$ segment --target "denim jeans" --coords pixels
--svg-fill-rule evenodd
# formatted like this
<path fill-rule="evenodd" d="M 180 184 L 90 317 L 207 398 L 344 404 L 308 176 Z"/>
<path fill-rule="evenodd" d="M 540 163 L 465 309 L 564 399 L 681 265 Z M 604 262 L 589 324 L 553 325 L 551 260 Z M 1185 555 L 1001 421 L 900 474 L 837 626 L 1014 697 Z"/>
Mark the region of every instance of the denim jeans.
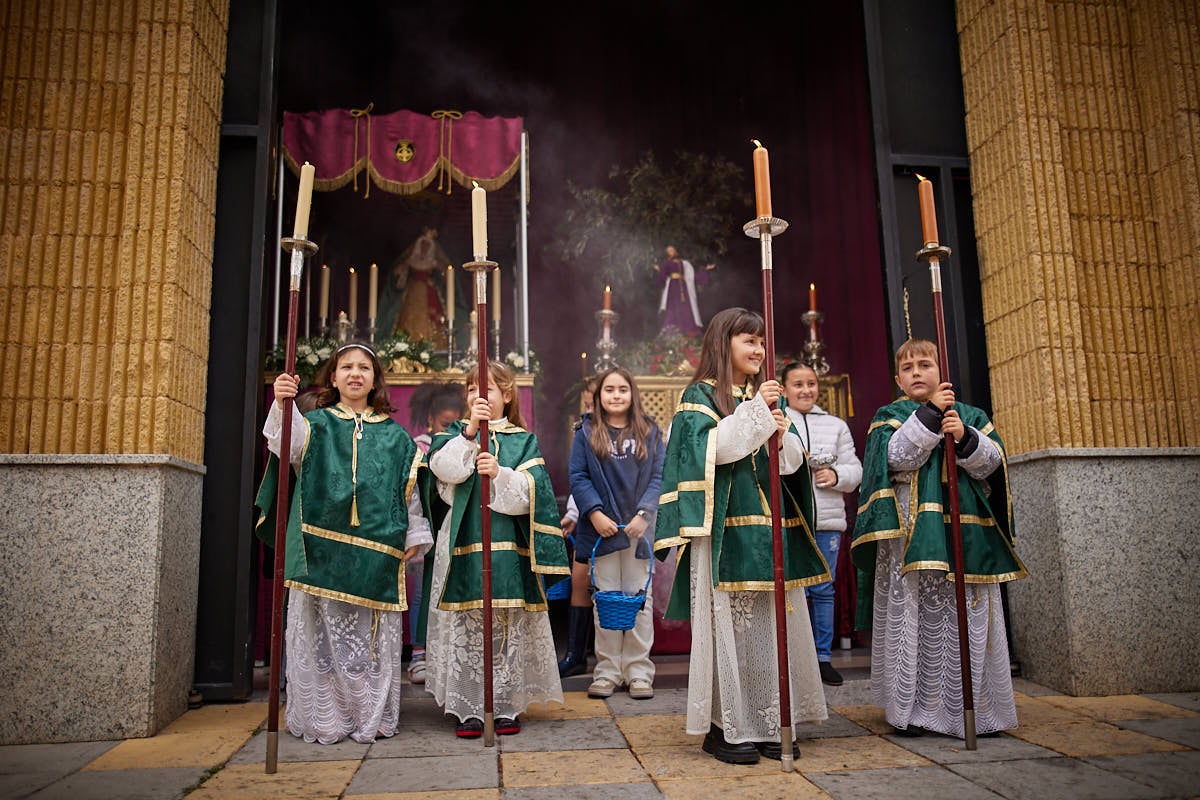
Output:
<path fill-rule="evenodd" d="M 830 662 L 834 622 L 834 585 L 831 581 L 806 588 L 806 595 L 810 600 L 812 608 L 811 619 L 818 661 Z M 815 538 L 820 551 L 828 564 L 831 575 L 836 575 L 837 559 L 842 535 L 841 531 L 816 531 Z"/>

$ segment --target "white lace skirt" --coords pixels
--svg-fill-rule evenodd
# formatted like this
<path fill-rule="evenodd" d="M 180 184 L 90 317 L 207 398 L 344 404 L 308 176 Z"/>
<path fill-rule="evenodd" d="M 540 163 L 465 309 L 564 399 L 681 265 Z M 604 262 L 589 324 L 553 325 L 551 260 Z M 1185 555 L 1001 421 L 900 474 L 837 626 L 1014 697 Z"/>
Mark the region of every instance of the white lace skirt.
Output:
<path fill-rule="evenodd" d="M 358 742 L 371 743 L 378 737 L 389 737 L 396 733 L 401 699 L 402 613 L 375 610 L 290 589 L 285 639 L 287 687 L 286 724 L 290 733 L 307 741 L 333 744 L 349 736 Z"/>
<path fill-rule="evenodd" d="M 698 538 L 690 541 L 692 639 L 689 670 L 687 733 L 706 734 L 712 722 L 723 728 L 725 739 L 732 743 L 779 740 L 779 688 L 773 591 L 724 592 L 713 589 L 710 539 Z M 787 591 L 787 639 L 792 723 L 822 721 L 828 716 L 803 587 Z"/>
<path fill-rule="evenodd" d="M 874 596 L 871 677 L 872 702 L 883 707 L 888 724 L 899 729 L 914 726 L 961 738 L 964 734 L 957 620 L 954 586 L 941 571 L 915 570 L 901 576 L 905 539 L 892 539 L 879 542 Z M 998 584 L 966 584 L 968 632 L 977 733 L 1010 729 L 1017 724 L 1000 591 Z"/>
<path fill-rule="evenodd" d="M 438 537 L 431 592 L 426 601 L 430 606 L 426 643 L 426 688 L 445 711 L 461 720 L 483 719 L 483 620 L 482 610 L 446 611 L 438 608 L 449 565 L 449 537 L 444 530 Z M 504 608 L 493 611 L 493 680 L 495 717 L 515 717 L 524 712 L 530 703 L 563 702 L 563 696 L 548 613 Z"/>

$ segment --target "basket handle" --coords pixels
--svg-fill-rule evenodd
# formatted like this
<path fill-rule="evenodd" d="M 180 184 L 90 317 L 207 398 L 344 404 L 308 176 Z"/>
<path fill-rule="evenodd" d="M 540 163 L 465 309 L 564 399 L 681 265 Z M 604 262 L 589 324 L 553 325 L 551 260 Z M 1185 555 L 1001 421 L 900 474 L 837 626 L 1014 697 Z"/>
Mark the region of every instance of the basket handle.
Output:
<path fill-rule="evenodd" d="M 596 555 L 599 545 L 603 539 L 598 533 L 596 540 L 593 546 L 589 563 L 589 579 L 592 590 L 599 590 L 595 583 L 594 570 Z M 650 560 L 650 567 L 643 592 L 648 596 L 654 569 L 654 563 L 655 559 L 652 552 Z M 618 532 L 624 531 L 626 526 L 623 524 L 617 524 Z M 630 547 L 636 547 L 631 540 Z"/>

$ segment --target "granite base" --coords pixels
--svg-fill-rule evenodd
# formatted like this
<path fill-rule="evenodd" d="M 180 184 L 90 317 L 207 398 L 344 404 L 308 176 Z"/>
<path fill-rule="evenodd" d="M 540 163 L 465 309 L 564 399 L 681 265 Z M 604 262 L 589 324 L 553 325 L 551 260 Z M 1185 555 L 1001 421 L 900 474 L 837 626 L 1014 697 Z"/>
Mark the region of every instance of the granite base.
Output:
<path fill-rule="evenodd" d="M 7 688 L 0 696 L 0 744 L 109 740 L 152 735 L 185 711 L 193 674 L 203 468 L 168 456 L 44 456 L 4 455 L 0 457 L 0 480 L 6 500 L 0 527 L 0 667 Z"/>
<path fill-rule="evenodd" d="M 1200 491 L 1200 448 L 1091 448 L 1041 451 L 1011 458 L 1009 466 L 1018 549 L 1031 577 L 1008 584 L 1015 655 L 1026 678 L 1073 695 L 1105 695 L 1131 693 L 1193 691 L 1200 686 L 1200 598 L 1196 577 L 1200 567 Z"/>

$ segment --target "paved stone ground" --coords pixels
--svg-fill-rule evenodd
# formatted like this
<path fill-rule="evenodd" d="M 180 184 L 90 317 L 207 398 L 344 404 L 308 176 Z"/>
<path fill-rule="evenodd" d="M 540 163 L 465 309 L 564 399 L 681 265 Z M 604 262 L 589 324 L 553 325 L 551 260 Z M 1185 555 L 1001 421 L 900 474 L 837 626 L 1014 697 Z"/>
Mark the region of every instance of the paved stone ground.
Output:
<path fill-rule="evenodd" d="M 191 800 L 266 800 L 276 798 L 367 800 L 540 800 L 589 797 L 619 800 L 712 798 L 902 800 L 1086 798 L 1200 798 L 1200 693 L 1074 698 L 1025 681 L 1016 680 L 1019 727 L 999 737 L 980 739 L 976 752 L 964 751 L 961 741 L 939 736 L 897 737 L 869 700 L 865 671 L 846 661 L 847 684 L 827 691 L 831 717 L 825 724 L 803 726 L 798 772 L 783 775 L 777 761 L 748 766 L 725 765 L 700 752 L 700 738 L 684 734 L 686 661 L 668 658 L 661 661 L 654 700 L 636 701 L 621 693 L 606 702 L 586 698 L 586 675 L 566 680 L 566 705 L 535 708 L 525 716 L 522 734 L 498 738 L 495 749 L 454 738 L 451 723 L 418 687 L 408 686 L 399 735 L 373 744 L 311 745 L 281 733 L 279 772 L 263 774 L 265 702 L 210 706 L 189 712 L 155 737 L 123 741 L 0 747 L 0 798 L 161 800 L 186 796 Z"/>

